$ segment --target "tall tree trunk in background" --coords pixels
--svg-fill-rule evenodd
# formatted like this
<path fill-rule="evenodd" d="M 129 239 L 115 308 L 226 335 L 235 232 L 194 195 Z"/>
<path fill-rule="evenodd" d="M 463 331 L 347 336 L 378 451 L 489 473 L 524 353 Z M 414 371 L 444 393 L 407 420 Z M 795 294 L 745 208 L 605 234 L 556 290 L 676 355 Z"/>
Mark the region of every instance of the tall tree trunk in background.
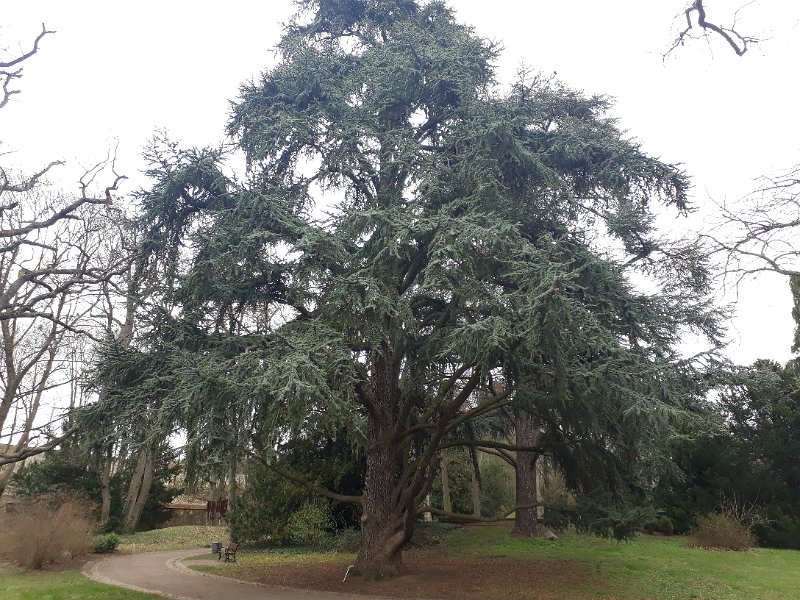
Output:
<path fill-rule="evenodd" d="M 231 463 L 228 469 L 228 502 L 227 511 L 231 510 L 236 506 L 236 502 L 239 497 L 239 482 L 236 478 L 236 469 L 239 463 L 234 455 L 230 459 Z M 227 513 L 226 511 L 225 518 L 227 522 Z"/>
<path fill-rule="evenodd" d="M 448 458 L 444 451 L 441 454 L 441 476 L 442 496 L 443 510 L 447 512 L 452 512 L 452 504 L 450 492 L 448 466 Z"/>
<path fill-rule="evenodd" d="M 539 501 L 537 473 L 536 469 L 539 453 L 532 451 L 516 451 L 516 505 L 521 506 L 535 503 Z M 515 413 L 516 445 L 522 447 L 528 447 L 537 446 L 541 437 L 541 433 L 532 416 L 523 410 L 517 409 Z M 537 521 L 538 511 L 536 507 L 518 509 L 515 514 L 513 534 L 524 537 L 532 537 L 538 535 L 538 526 Z"/>
<path fill-rule="evenodd" d="M 113 446 L 110 446 L 101 460 L 99 466 L 99 473 L 101 497 L 101 503 L 100 522 L 101 526 L 106 524 L 110 518 L 111 504 L 111 499 L 110 480 L 113 455 Z"/>
<path fill-rule="evenodd" d="M 423 513 L 423 520 L 426 522 L 432 522 L 432 513 L 427 511 Z M 431 504 L 430 494 L 428 494 L 425 499 L 425 505 L 429 507 Z"/>
<path fill-rule="evenodd" d="M 150 451 L 142 449 L 137 460 L 137 465 L 131 480 L 123 506 L 123 531 L 134 532 L 137 526 L 152 483 L 152 455 Z M 138 277 L 134 271 L 126 278 L 129 292 L 125 302 L 125 316 L 116 335 L 116 341 L 123 348 L 128 349 L 133 341 L 136 307 L 146 296 L 139 294 Z M 104 526 L 110 518 L 112 501 L 110 480 L 114 461 L 115 444 L 111 442 L 105 449 L 100 451 L 97 461 L 98 473 L 100 481 L 101 500 L 100 523 Z M 126 464 L 130 447 L 127 439 L 120 443 L 115 463 L 121 468 Z M 108 334 L 112 334 L 116 321 L 114 316 L 115 306 L 109 299 L 106 312 Z M 107 392 L 105 388 L 100 391 L 101 402 Z M 143 500 L 139 500 L 143 493 Z"/>
<path fill-rule="evenodd" d="M 228 506 L 228 511 L 235 504 L 238 497 L 237 465 L 237 459 L 232 455 L 228 475 L 228 488 L 227 492 Z"/>
<path fill-rule="evenodd" d="M 199 470 L 198 459 L 198 446 L 195 440 L 196 430 L 194 423 L 190 423 L 187 427 L 187 438 L 188 442 L 186 446 L 185 473 L 185 486 L 188 491 L 193 491 L 197 489 L 198 485 L 198 474 Z"/>
<path fill-rule="evenodd" d="M 135 470 L 130 483 L 125 503 L 125 512 L 123 522 L 123 531 L 127 533 L 134 532 L 137 527 L 153 481 L 153 451 L 144 447 L 140 452 Z"/>
<path fill-rule="evenodd" d="M 480 467 L 477 452 L 474 448 L 470 448 L 469 451 L 472 466 L 471 473 L 471 488 L 472 496 L 473 516 L 477 517 L 481 517 L 481 484 Z"/>

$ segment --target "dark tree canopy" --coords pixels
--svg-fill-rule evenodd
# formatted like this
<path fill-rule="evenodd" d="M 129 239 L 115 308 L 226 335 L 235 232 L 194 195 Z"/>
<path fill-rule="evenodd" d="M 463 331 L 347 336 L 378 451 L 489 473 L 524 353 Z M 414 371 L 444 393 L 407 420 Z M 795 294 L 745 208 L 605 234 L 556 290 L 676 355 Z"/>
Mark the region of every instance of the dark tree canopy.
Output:
<path fill-rule="evenodd" d="M 280 61 L 256 82 L 244 84 L 231 112 L 230 133 L 247 156 L 250 171 L 244 182 L 227 178 L 220 153 L 161 147 L 153 151 L 155 187 L 143 194 L 144 260 L 156 277 L 160 301 L 149 314 L 150 332 L 130 349 L 109 350 L 103 373 L 108 381 L 119 380 L 133 361 L 158 355 L 159 409 L 167 421 L 191 424 L 199 439 L 228 439 L 267 454 L 274 445 L 310 427 L 342 431 L 366 450 L 364 496 L 349 499 L 362 507 L 362 539 L 358 568 L 370 574 L 393 574 L 402 568 L 401 553 L 433 482 L 440 446 L 457 445 L 462 424 L 507 406 L 533 414 L 544 432 L 541 445 L 565 471 L 573 489 L 622 501 L 644 472 L 643 456 L 687 414 L 686 403 L 696 392 L 695 363 L 682 360 L 676 346 L 689 330 L 717 342 L 719 317 L 708 298 L 705 266 L 693 245 L 659 237 L 653 225 L 655 207 L 686 211 L 688 180 L 679 169 L 648 156 L 616 127 L 604 97 L 587 97 L 556 82 L 523 72 L 507 90 L 493 79 L 497 48 L 457 21 L 445 3 L 403 0 L 324 0 L 305 2 L 279 44 Z M 119 398 L 155 384 L 139 380 L 117 390 Z"/>
<path fill-rule="evenodd" d="M 717 402 L 724 416 L 724 426 L 714 435 L 676 442 L 673 453 L 686 476 L 678 481 L 661 480 L 655 492 L 658 504 L 674 522 L 677 531 L 682 533 L 694 526 L 694 517 L 714 511 L 722 504 L 734 501 L 760 517 L 755 524 L 754 532 L 762 545 L 795 549 L 799 547 L 800 519 L 797 515 L 800 504 L 800 467 L 797 461 L 797 454 L 800 447 L 800 398 L 798 394 L 798 371 L 796 361 L 791 361 L 784 367 L 772 361 L 760 360 L 750 366 L 739 369 L 732 373 L 726 385 L 720 386 Z"/>

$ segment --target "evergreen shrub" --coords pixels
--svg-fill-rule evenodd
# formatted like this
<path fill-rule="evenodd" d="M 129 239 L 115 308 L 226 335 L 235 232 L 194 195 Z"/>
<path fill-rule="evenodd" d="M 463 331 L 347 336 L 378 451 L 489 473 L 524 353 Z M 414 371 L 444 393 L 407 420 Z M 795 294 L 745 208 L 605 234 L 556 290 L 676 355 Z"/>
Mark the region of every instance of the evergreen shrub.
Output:
<path fill-rule="evenodd" d="M 114 552 L 121 540 L 120 536 L 112 532 L 106 533 L 99 536 L 98 541 L 94 549 L 94 552 L 100 554 Z"/>
<path fill-rule="evenodd" d="M 361 533 L 359 529 L 353 528 L 348 528 L 337 531 L 332 541 L 333 548 L 338 552 L 347 553 L 354 553 L 359 550 L 361 542 Z"/>
<path fill-rule="evenodd" d="M 642 527 L 643 531 L 650 534 L 655 534 L 672 535 L 674 531 L 674 527 L 671 519 L 665 515 L 661 515 L 644 523 Z"/>
<path fill-rule="evenodd" d="M 333 524 L 329 504 L 324 500 L 317 497 L 304 503 L 299 510 L 292 514 L 286 526 L 287 533 L 290 541 L 296 544 L 320 547 L 329 541 Z"/>

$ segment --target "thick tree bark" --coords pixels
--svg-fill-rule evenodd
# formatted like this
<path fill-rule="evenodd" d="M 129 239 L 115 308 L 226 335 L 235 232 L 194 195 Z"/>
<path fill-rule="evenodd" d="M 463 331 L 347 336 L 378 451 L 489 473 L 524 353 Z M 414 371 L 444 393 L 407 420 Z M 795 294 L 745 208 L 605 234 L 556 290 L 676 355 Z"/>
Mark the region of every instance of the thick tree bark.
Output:
<path fill-rule="evenodd" d="M 397 468 L 395 452 L 386 442 L 390 429 L 386 423 L 377 423 L 376 419 L 370 418 L 365 485 L 363 497 L 362 532 L 361 546 L 358 554 L 357 565 L 358 572 L 368 579 L 379 579 L 400 574 L 404 571 L 401 549 L 405 542 L 403 532 L 403 519 L 396 505 L 395 485 L 397 477 Z"/>
<path fill-rule="evenodd" d="M 516 503 L 518 507 L 539 502 L 538 483 L 536 469 L 539 453 L 532 451 L 516 451 Z M 518 408 L 515 415 L 516 445 L 522 447 L 528 447 L 535 446 L 539 443 L 541 434 L 539 429 L 536 425 L 535 420 L 530 414 Z M 538 535 L 538 511 L 536 507 L 518 509 L 515 513 L 514 534 L 523 537 L 533 537 Z"/>
<path fill-rule="evenodd" d="M 365 485 L 362 499 L 362 538 L 356 566 L 356 570 L 368 579 L 389 577 L 403 573 L 402 549 L 413 536 L 418 511 L 424 499 L 429 493 L 436 475 L 435 460 L 440 448 L 440 444 L 455 413 L 474 390 L 481 378 L 478 372 L 472 374 L 456 396 L 450 402 L 438 417 L 435 429 L 430 439 L 417 450 L 412 460 L 403 462 L 400 457 L 409 449 L 404 439 L 412 403 L 400 403 L 401 395 L 397 385 L 400 362 L 397 358 L 393 360 L 387 343 L 383 345 L 381 354 L 375 358 L 370 391 L 362 390 L 362 401 L 367 411 L 367 440 Z M 468 369 L 453 376 L 453 381 Z"/>
<path fill-rule="evenodd" d="M 125 508 L 125 514 L 123 524 L 123 531 L 127 533 L 131 533 L 135 531 L 137 527 L 152 484 L 153 476 L 153 458 L 152 451 L 148 449 L 142 449 L 138 459 L 136 468 L 131 481 L 126 499 Z"/>
<path fill-rule="evenodd" d="M 397 418 L 397 409 L 393 373 L 388 348 L 383 347 L 384 354 L 376 359 L 372 385 L 372 393 L 365 399 L 368 404 L 368 422 L 365 483 L 363 494 L 361 540 L 356 566 L 357 571 L 366 579 L 380 579 L 401 574 L 405 571 L 402 559 L 402 548 L 413 534 L 413 526 L 416 515 L 409 515 L 400 498 L 399 484 L 401 467 L 399 462 L 400 448 L 394 432 Z"/>

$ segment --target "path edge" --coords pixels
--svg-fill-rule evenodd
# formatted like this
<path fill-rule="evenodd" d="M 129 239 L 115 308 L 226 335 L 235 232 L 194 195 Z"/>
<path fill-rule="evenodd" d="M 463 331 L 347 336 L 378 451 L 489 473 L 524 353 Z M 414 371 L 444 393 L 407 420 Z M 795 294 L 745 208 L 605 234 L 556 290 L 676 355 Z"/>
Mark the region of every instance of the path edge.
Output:
<path fill-rule="evenodd" d="M 177 595 L 162 591 L 150 589 L 122 582 L 107 577 L 99 573 L 99 565 L 110 558 L 106 557 L 93 560 L 85 564 L 81 569 L 81 574 L 93 581 L 107 585 L 160 596 L 176 600 L 198 600 L 192 597 Z"/>
<path fill-rule="evenodd" d="M 187 557 L 176 557 L 167 560 L 166 563 L 168 568 L 176 571 L 193 575 L 206 577 L 223 581 L 249 585 L 262 588 L 266 590 L 273 590 L 286 592 L 301 593 L 311 595 L 325 595 L 333 599 L 338 598 L 342 600 L 401 600 L 396 597 L 367 595 L 355 593 L 345 593 L 333 591 L 312 589 L 308 588 L 299 588 L 274 584 L 267 584 L 239 579 L 192 569 L 182 563 Z M 414 599 L 417 600 L 429 600 L 424 598 Z"/>

